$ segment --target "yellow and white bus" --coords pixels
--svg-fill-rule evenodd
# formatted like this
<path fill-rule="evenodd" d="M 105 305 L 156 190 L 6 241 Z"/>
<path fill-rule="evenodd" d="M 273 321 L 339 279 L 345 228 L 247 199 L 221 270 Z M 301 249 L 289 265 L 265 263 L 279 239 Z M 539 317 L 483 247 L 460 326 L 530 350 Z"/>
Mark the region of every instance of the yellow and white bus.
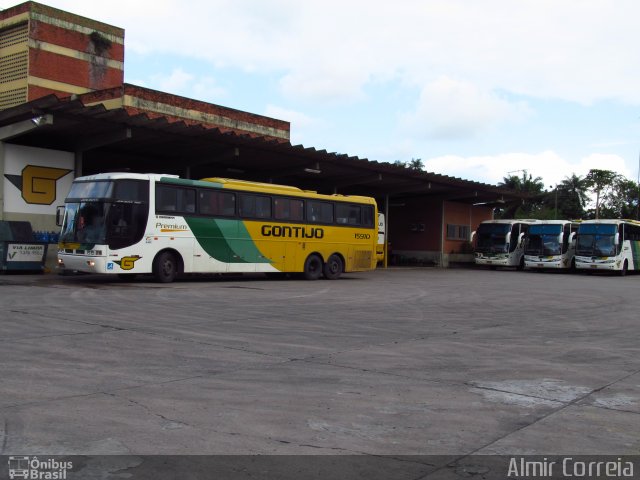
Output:
<path fill-rule="evenodd" d="M 378 238 L 376 201 L 372 198 L 359 196 L 325 195 L 293 187 L 220 178 L 185 180 L 173 175 L 151 174 L 111 173 L 80 177 L 75 180 L 65 201 L 64 216 L 60 215 L 61 231 L 58 258 L 59 268 L 84 272 L 127 275 L 152 273 L 159 282 L 172 282 L 180 273 L 301 272 L 306 279 L 336 279 L 344 272 L 373 270 L 377 262 L 376 249 Z"/>
<path fill-rule="evenodd" d="M 575 259 L 577 268 L 590 271 L 603 271 L 616 272 L 621 275 L 626 275 L 628 270 L 640 270 L 640 222 L 632 220 L 612 219 L 601 219 L 597 220 L 585 220 L 580 224 L 577 234 Z"/>

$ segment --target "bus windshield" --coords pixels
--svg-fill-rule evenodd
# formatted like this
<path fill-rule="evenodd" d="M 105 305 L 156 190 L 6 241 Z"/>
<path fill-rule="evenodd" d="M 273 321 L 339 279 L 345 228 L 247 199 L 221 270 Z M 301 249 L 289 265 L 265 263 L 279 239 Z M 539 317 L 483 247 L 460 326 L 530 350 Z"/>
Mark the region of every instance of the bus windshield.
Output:
<path fill-rule="evenodd" d="M 617 255 L 617 249 L 614 240 L 617 227 L 615 224 L 583 224 L 579 227 L 576 248 L 576 255 L 583 256 L 596 256 L 600 257 L 607 256 L 613 256 Z"/>
<path fill-rule="evenodd" d="M 148 214 L 148 195 L 149 183 L 145 181 L 131 180 L 115 180 L 117 181 L 75 182 L 72 187 L 65 204 L 65 217 L 60 236 L 60 243 L 78 243 L 88 245 L 107 245 L 111 248 L 121 248 L 136 243 L 142 238 Z"/>
<path fill-rule="evenodd" d="M 508 252 L 508 246 L 506 242 L 507 233 L 509 233 L 511 229 L 511 225 L 507 224 L 481 224 L 477 231 L 477 239 L 476 250 L 480 252 L 497 253 L 504 253 Z"/>
<path fill-rule="evenodd" d="M 525 252 L 528 255 L 561 255 L 561 243 L 559 240 L 559 236 L 562 231 L 562 225 L 533 225 L 529 227 L 527 245 Z"/>

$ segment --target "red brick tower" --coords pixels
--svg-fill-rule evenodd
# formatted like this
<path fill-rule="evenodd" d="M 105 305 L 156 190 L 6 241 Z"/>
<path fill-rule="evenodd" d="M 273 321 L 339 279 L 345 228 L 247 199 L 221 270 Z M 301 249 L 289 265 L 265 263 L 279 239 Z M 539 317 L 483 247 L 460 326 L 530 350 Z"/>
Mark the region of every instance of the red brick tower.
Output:
<path fill-rule="evenodd" d="M 52 93 L 62 97 L 122 86 L 124 79 L 124 30 L 96 21 L 37 3 L 29 1 L 0 12 L 0 111 Z"/>

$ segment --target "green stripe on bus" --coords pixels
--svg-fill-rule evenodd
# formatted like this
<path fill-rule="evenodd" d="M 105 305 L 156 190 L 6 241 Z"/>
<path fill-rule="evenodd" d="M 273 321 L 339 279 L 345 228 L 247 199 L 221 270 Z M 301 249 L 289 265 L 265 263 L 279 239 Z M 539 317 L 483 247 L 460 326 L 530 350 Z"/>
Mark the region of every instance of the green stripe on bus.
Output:
<path fill-rule="evenodd" d="M 208 255 L 221 262 L 228 263 L 270 263 L 269 259 L 263 258 L 261 254 L 243 223 L 237 220 L 214 219 L 190 217 L 184 217 L 187 223 L 193 232 L 196 239 Z"/>
<path fill-rule="evenodd" d="M 640 269 L 640 241 L 630 241 L 631 248 L 634 265 L 630 266 L 630 268 L 635 269 Z"/>

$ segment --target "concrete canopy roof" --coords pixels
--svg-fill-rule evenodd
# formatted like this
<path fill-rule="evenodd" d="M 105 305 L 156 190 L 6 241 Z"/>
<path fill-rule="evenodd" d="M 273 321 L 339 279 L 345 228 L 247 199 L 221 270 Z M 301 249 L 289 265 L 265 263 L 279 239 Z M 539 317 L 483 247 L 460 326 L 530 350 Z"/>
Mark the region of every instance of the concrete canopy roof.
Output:
<path fill-rule="evenodd" d="M 132 114 L 121 108 L 107 109 L 102 105 L 86 106 L 78 99 L 58 97 L 51 95 L 0 112 L 0 141 L 30 146 L 82 153 L 84 174 L 112 171 L 171 173 L 191 178 L 219 176 L 292 185 L 325 193 L 359 194 L 381 198 L 387 195 L 391 197 L 424 196 L 468 203 L 489 203 L 515 200 L 522 197 L 518 192 L 492 185 L 429 172 L 418 171 L 381 162 L 309 148 L 280 141 L 230 132 L 182 122 L 171 122 L 164 118 L 152 118 L 146 114 Z"/>

